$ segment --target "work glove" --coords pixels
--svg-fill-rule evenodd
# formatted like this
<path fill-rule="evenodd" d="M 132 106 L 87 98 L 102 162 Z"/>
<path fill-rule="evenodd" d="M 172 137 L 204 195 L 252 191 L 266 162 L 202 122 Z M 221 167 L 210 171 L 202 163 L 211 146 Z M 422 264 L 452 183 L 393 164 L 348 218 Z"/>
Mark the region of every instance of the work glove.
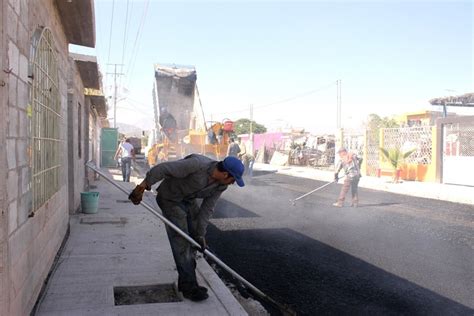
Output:
<path fill-rule="evenodd" d="M 133 204 L 138 205 L 139 205 L 142 200 L 145 187 L 144 187 L 137 185 L 133 191 L 130 194 L 128 198 L 128 199 L 132 201 Z"/>
<path fill-rule="evenodd" d="M 339 173 L 335 173 L 334 176 L 334 182 L 336 182 L 337 183 L 339 179 L 338 174 Z"/>
<path fill-rule="evenodd" d="M 204 236 L 199 236 L 195 238 L 195 241 L 200 245 L 200 249 L 197 249 L 201 252 L 203 252 L 207 249 L 207 245 L 206 240 Z"/>

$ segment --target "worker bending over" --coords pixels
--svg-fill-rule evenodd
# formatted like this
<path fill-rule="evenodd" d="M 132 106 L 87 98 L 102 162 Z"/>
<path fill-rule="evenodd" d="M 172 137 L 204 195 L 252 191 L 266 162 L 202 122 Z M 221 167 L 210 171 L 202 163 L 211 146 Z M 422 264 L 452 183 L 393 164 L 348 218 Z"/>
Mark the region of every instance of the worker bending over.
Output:
<path fill-rule="evenodd" d="M 221 161 L 215 161 L 202 155 L 192 154 L 180 160 L 162 163 L 155 166 L 147 173 L 143 182 L 136 186 L 128 198 L 136 205 L 140 204 L 144 190 L 150 190 L 152 185 L 162 180 L 157 190 L 157 202 L 164 216 L 184 232 L 191 236 L 201 247 L 200 251 L 204 251 L 206 247 L 205 235 L 208 224 L 216 203 L 222 193 L 228 186 L 236 182 L 241 187 L 245 186 L 242 177 L 245 168 L 237 157 L 228 157 Z M 196 264 L 195 256 L 196 252 L 187 241 L 167 225 L 166 229 L 179 275 L 178 282 L 178 290 L 182 292 L 183 296 L 194 301 L 201 301 L 208 298 L 207 288 L 198 285 L 195 272 Z M 197 199 L 202 199 L 202 204 L 198 204 Z"/>
<path fill-rule="evenodd" d="M 338 207 L 343 207 L 344 203 L 345 197 L 350 187 L 352 196 L 352 202 L 351 206 L 358 207 L 358 184 L 361 176 L 360 171 L 360 163 L 359 158 L 355 154 L 347 152 L 346 148 L 341 148 L 338 152 L 340 160 L 336 168 L 336 171 L 334 177 L 336 183 L 339 179 L 339 172 L 344 168 L 345 177 L 343 185 L 337 202 L 332 205 Z"/>

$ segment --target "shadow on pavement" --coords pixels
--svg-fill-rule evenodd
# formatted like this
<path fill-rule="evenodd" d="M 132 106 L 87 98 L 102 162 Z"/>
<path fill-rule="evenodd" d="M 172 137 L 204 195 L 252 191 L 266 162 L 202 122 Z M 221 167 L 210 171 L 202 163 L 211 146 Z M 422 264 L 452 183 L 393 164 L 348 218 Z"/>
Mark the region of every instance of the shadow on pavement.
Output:
<path fill-rule="evenodd" d="M 266 229 L 235 231 L 220 231 L 214 225 L 209 225 L 207 234 L 208 242 L 216 254 L 220 258 L 245 278 L 265 293 L 278 301 L 289 305 L 300 315 L 315 315 L 319 314 L 330 315 L 350 314 L 379 315 L 397 314 L 412 315 L 443 315 L 447 314 L 464 315 L 472 315 L 472 309 L 377 267 L 339 250 L 290 229 Z M 218 271 L 222 278 L 231 280 L 231 277 L 224 272 Z M 271 311 L 270 305 L 263 303 Z"/>
<path fill-rule="evenodd" d="M 389 202 L 385 202 L 387 203 L 375 203 L 371 204 L 363 203 L 359 203 L 359 207 L 370 207 L 387 206 L 395 205 L 399 205 L 402 203 Z"/>

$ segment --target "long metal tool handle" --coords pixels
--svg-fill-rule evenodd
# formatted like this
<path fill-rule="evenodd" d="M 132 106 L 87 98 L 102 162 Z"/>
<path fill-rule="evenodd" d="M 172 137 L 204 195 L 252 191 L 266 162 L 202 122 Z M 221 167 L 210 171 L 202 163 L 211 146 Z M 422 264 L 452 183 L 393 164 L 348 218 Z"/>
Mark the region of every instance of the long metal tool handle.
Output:
<path fill-rule="evenodd" d="M 242 283 L 248 288 L 255 294 L 260 297 L 267 300 L 277 306 L 288 314 L 292 315 L 296 314 L 292 311 L 289 308 L 277 302 L 257 288 L 241 276 L 235 271 L 227 265 L 211 252 L 205 248 L 204 253 L 215 262 L 222 268 L 228 272 Z M 158 212 L 143 200 L 140 204 L 157 217 L 181 236 L 194 246 L 200 249 L 200 245 L 196 241 L 174 224 Z M 86 166 L 101 176 L 107 181 L 113 185 L 128 196 L 130 192 L 117 183 L 112 180 L 104 173 L 91 164 L 87 162 Z"/>
<path fill-rule="evenodd" d="M 329 182 L 315 189 L 300 196 L 292 200 L 289 200 L 293 203 L 309 195 L 326 187 L 336 182 Z M 346 176 L 344 176 L 339 179 L 342 179 Z"/>

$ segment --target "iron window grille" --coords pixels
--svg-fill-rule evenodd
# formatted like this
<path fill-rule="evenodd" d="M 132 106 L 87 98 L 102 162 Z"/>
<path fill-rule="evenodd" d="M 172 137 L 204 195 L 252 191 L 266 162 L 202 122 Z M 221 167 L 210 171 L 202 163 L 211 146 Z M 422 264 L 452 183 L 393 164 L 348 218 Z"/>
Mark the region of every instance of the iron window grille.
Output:
<path fill-rule="evenodd" d="M 32 37 L 30 69 L 31 87 L 30 99 L 31 109 L 31 129 L 30 160 L 32 171 L 31 185 L 32 197 L 32 213 L 36 211 L 48 201 L 55 193 L 59 191 L 60 185 L 59 181 L 61 168 L 60 155 L 60 124 L 61 120 L 59 91 L 58 86 L 58 64 L 54 41 L 51 31 L 47 28 L 39 28 Z"/>

